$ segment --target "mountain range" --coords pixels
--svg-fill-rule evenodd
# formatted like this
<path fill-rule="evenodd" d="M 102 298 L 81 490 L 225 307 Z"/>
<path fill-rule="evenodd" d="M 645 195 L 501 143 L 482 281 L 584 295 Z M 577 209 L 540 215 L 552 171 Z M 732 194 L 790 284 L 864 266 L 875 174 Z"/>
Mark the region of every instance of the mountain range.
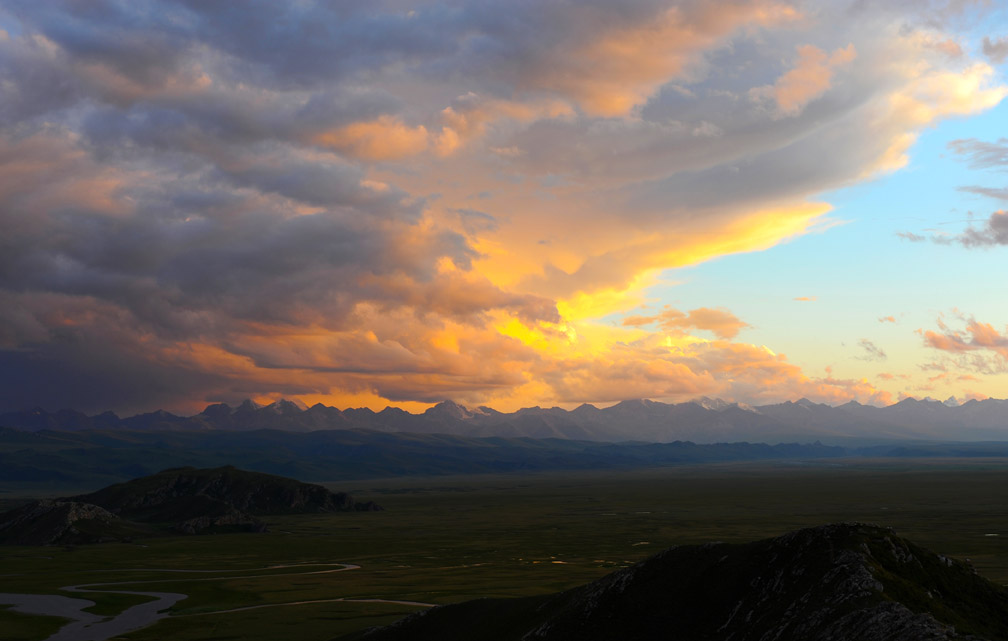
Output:
<path fill-rule="evenodd" d="M 611 442 L 635 441 L 658 442 L 689 441 L 703 443 L 748 441 L 769 443 L 821 441 L 825 443 L 878 442 L 889 440 L 1008 441 L 1008 400 L 989 399 L 964 402 L 908 399 L 886 407 L 869 406 L 852 401 L 837 407 L 805 400 L 753 407 L 716 399 L 703 398 L 674 405 L 650 400 L 627 400 L 602 409 L 586 403 L 572 410 L 534 407 L 507 413 L 483 406 L 472 409 L 446 400 L 416 415 L 390 406 L 378 413 L 366 408 L 339 409 L 319 404 L 310 407 L 284 399 L 263 406 L 249 400 L 233 407 L 223 403 L 213 404 L 194 416 L 179 416 L 162 410 L 123 418 L 111 412 L 90 416 L 74 410 L 46 411 L 41 408 L 0 414 L 0 426 L 29 431 L 128 430 L 214 430 L 237 431 L 272 429 L 303 432 L 337 429 L 364 429 L 377 431 L 488 437 L 559 438 Z"/>

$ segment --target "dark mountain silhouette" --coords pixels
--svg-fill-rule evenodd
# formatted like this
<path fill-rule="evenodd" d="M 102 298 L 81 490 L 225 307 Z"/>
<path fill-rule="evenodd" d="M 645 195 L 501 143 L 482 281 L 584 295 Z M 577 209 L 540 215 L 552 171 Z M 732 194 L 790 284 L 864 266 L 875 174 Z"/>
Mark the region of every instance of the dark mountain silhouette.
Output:
<path fill-rule="evenodd" d="M 774 539 L 739 545 L 718 543 L 673 548 L 585 586 L 554 595 L 518 599 L 484 599 L 439 607 L 411 616 L 392 625 L 344 637 L 344 641 L 430 641 L 448 639 L 475 641 L 650 641 L 656 639 L 739 641 L 839 641 L 1008 640 L 1008 590 L 979 577 L 968 565 L 929 552 L 883 528 L 859 524 L 834 524 L 793 532 Z"/>
<path fill-rule="evenodd" d="M 341 410 L 317 404 L 309 408 L 291 401 L 282 400 L 263 406 L 247 400 L 236 407 L 221 403 L 210 405 L 201 414 L 185 417 L 159 411 L 122 419 L 109 411 L 92 417 L 70 409 L 51 413 L 41 409 L 0 414 L 0 426 L 30 431 L 52 430 L 71 431 L 102 429 L 244 431 L 267 428 L 301 432 L 336 429 L 359 429 L 426 434 L 450 434 L 473 437 L 506 437 L 555 438 L 615 442 L 627 441 L 716 443 L 741 441 L 774 443 L 818 440 L 831 443 L 867 443 L 898 439 L 972 441 L 1008 440 L 1008 401 L 992 399 L 962 403 L 907 399 L 883 409 L 851 402 L 835 407 L 802 399 L 792 402 L 750 407 L 715 399 L 703 398 L 686 403 L 670 404 L 646 400 L 628 400 L 603 409 L 585 404 L 574 410 L 532 407 L 505 414 L 486 407 L 471 409 L 446 400 L 417 415 L 390 407 L 378 413 L 366 408 Z"/>
<path fill-rule="evenodd" d="M 221 530 L 265 531 L 267 525 L 257 517 L 281 514 L 362 511 L 381 510 L 373 502 L 357 503 L 349 494 L 332 492 L 323 487 L 287 478 L 224 466 L 214 469 L 178 468 L 106 487 L 93 493 L 52 501 L 37 501 L 0 516 L 0 542 L 22 544 L 80 543 L 122 539 L 156 531 L 155 526 L 170 526 L 174 531 L 192 534 Z"/>

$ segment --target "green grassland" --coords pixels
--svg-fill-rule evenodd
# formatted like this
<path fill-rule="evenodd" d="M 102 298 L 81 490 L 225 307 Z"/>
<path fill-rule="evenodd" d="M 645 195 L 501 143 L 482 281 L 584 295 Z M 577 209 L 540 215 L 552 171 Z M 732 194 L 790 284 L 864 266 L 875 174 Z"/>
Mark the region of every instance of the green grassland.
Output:
<path fill-rule="evenodd" d="M 8 606 L 0 606 L 0 637 L 6 641 L 17 641 L 33 639 L 43 639 L 55 633 L 68 621 L 58 617 L 37 616 L 24 614 L 10 610 Z"/>
<path fill-rule="evenodd" d="M 792 529 L 836 521 L 861 521 L 894 527 L 899 534 L 937 552 L 970 561 L 986 577 L 1008 585 L 1008 459 L 829 460 L 804 464 L 729 464 L 625 471 L 577 472 L 358 480 L 333 483 L 330 488 L 382 504 L 383 512 L 270 517 L 270 533 L 151 538 L 129 543 L 65 548 L 0 547 L 0 592 L 57 593 L 60 585 L 132 581 L 110 589 L 181 592 L 190 596 L 173 607 L 171 617 L 124 637 L 133 641 L 164 639 L 330 639 L 361 628 L 382 624 L 419 609 L 413 605 L 369 602 L 378 599 L 442 604 L 480 597 L 503 597 L 550 593 L 584 583 L 671 546 L 712 541 L 741 542 L 778 535 Z M 15 623 L 21 639 L 44 639 L 53 629 L 53 620 L 0 610 L 0 631 Z M 109 614 L 137 602 L 136 597 L 92 592 L 96 613 Z M 335 563 L 354 563 L 361 568 L 338 571 Z M 202 570 L 196 574 L 160 570 Z"/>

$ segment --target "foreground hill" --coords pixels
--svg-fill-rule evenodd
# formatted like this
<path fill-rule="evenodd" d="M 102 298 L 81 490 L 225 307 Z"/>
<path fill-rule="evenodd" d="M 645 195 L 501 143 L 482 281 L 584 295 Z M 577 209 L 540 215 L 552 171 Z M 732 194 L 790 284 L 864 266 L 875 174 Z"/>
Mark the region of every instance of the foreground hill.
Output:
<path fill-rule="evenodd" d="M 446 400 L 417 415 L 392 407 L 379 412 L 366 409 L 339 409 L 318 404 L 309 408 L 283 399 L 262 407 L 249 400 L 233 408 L 223 403 L 208 406 L 203 412 L 186 418 L 162 411 L 121 418 L 110 412 L 92 416 L 66 409 L 53 413 L 38 409 L 0 414 L 0 425 L 28 431 L 129 430 L 203 430 L 242 431 L 264 429 L 299 431 L 360 429 L 421 434 L 446 434 L 470 437 L 551 438 L 616 442 L 633 440 L 655 442 L 689 441 L 703 443 L 746 441 L 768 443 L 821 441 L 835 444 L 864 443 L 896 439 L 931 439 L 966 441 L 1008 440 L 1008 400 L 971 400 L 960 405 L 953 399 L 942 402 L 909 398 L 888 407 L 874 407 L 851 402 L 835 407 L 804 400 L 752 407 L 704 398 L 676 405 L 646 400 L 628 400 L 603 409 L 585 404 L 573 410 L 533 407 L 505 414 L 488 407 L 468 408 Z"/>
<path fill-rule="evenodd" d="M 231 466 L 212 469 L 178 468 L 107 487 L 93 493 L 64 499 L 39 501 L 0 515 L 0 543 L 19 544 L 85 543 L 118 540 L 156 533 L 159 526 L 189 534 L 224 530 L 265 531 L 267 525 L 257 517 L 284 514 L 381 510 L 372 502 L 357 503 L 349 494 L 332 492 L 321 486 L 272 475 L 240 470 Z"/>
<path fill-rule="evenodd" d="M 448 639 L 475 641 L 641 641 L 657 639 L 810 641 L 815 640 L 853 641 L 1008 640 L 1008 590 L 980 578 L 968 565 L 929 552 L 883 528 L 858 524 L 835 524 L 797 531 L 774 539 L 739 545 L 718 543 L 673 548 L 585 586 L 554 595 L 517 599 L 485 599 L 435 608 L 403 619 L 394 625 L 344 637 L 344 641 L 430 641 Z"/>

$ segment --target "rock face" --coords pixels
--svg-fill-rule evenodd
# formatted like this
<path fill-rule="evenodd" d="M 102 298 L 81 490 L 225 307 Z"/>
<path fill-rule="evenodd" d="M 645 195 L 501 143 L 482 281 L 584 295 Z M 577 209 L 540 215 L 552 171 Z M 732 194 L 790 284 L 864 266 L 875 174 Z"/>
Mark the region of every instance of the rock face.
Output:
<path fill-rule="evenodd" d="M 156 526 L 168 525 L 174 531 L 189 534 L 229 531 L 265 532 L 267 525 L 258 516 L 286 514 L 382 510 L 372 502 L 357 503 L 349 494 L 332 492 L 323 487 L 277 476 L 245 471 L 228 466 L 214 469 L 179 468 L 107 487 L 94 493 L 53 501 L 40 501 L 0 515 L 0 543 L 21 544 L 86 543 L 130 538 L 134 535 L 151 534 Z"/>
<path fill-rule="evenodd" d="M 741 545 L 715 544 L 674 548 L 585 586 L 552 596 L 507 600 L 480 600 L 436 608 L 407 618 L 391 626 L 348 637 L 384 641 L 462 638 L 472 641 L 578 641 L 676 639 L 734 641 L 845 641 L 1008 640 L 1008 590 L 980 578 L 968 565 L 929 552 L 895 535 L 891 530 L 859 524 L 835 524 L 795 532 L 773 539 Z"/>
<path fill-rule="evenodd" d="M 228 509 L 223 514 L 213 515 L 208 514 L 192 518 L 176 523 L 172 529 L 185 534 L 197 534 L 212 530 L 238 529 L 243 531 L 258 532 L 268 531 L 265 523 L 250 515 L 233 509 Z"/>
<path fill-rule="evenodd" d="M 51 544 L 73 544 L 111 540 L 118 538 L 102 531 L 128 529 L 128 525 L 112 513 L 96 505 L 72 501 L 56 500 L 40 500 L 0 515 L 0 542 L 14 545 Z"/>

